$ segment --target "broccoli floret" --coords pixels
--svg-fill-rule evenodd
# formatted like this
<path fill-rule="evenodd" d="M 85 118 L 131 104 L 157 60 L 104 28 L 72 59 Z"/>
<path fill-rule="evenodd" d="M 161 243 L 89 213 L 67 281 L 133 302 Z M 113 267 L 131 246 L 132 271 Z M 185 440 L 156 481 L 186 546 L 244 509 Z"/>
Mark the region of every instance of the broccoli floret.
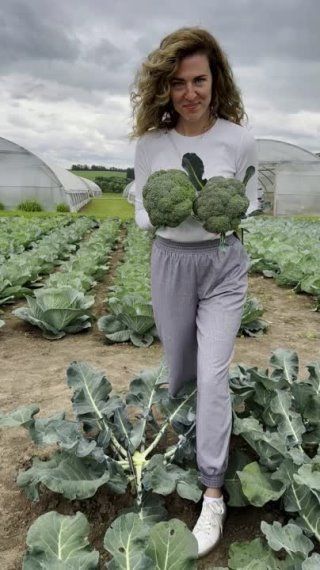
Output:
<path fill-rule="evenodd" d="M 160 170 L 150 175 L 142 191 L 144 207 L 148 213 L 151 223 L 156 227 L 165 226 L 176 227 L 188 217 L 192 212 L 192 208 L 196 193 L 194 187 L 185 172 L 173 168 L 168 170 Z"/>
<path fill-rule="evenodd" d="M 228 217 L 224 215 L 214 215 L 207 217 L 203 225 L 205 230 L 212 233 L 224 233 L 230 229 L 230 222 Z"/>
<path fill-rule="evenodd" d="M 193 209 L 196 216 L 203 224 L 204 228 L 211 233 L 219 233 L 224 234 L 230 230 L 236 230 L 241 220 L 245 215 L 249 205 L 249 201 L 245 194 L 245 186 L 240 180 L 220 177 L 214 177 L 209 179 L 195 200 Z"/>
<path fill-rule="evenodd" d="M 249 201 L 247 197 L 241 194 L 236 194 L 238 195 L 231 196 L 227 208 L 228 215 L 232 218 L 235 217 L 243 217 L 245 214 L 249 205 Z"/>

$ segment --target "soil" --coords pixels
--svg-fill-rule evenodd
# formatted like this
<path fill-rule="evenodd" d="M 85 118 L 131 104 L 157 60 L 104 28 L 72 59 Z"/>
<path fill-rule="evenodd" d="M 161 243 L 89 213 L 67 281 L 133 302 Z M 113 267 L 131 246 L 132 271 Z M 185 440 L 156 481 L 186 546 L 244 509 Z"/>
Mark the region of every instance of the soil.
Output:
<path fill-rule="evenodd" d="M 69 363 L 74 360 L 86 361 L 104 371 L 118 393 L 126 391 L 129 382 L 139 371 L 158 365 L 162 356 L 161 346 L 159 342 L 148 348 L 137 348 L 129 344 L 106 345 L 95 323 L 91 331 L 69 336 L 57 341 L 49 341 L 43 338 L 39 330 L 13 316 L 11 306 L 4 309 L 6 325 L 0 332 L 0 408 L 4 413 L 24 404 L 37 403 L 41 409 L 40 416 L 47 416 L 60 410 L 71 412 L 70 395 L 65 379 L 65 372 Z M 15 483 L 18 470 L 30 465 L 30 458 L 35 455 L 48 457 L 48 450 L 40 450 L 31 443 L 26 431 L 20 428 L 0 431 L 1 444 L 0 451 L 1 477 L 0 482 L 0 517 L 1 523 L 0 550 L 1 570 L 21 570 L 27 531 L 37 517 L 53 509 L 62 514 L 73 514 L 79 510 L 87 516 L 91 527 L 90 543 L 101 552 L 101 569 L 108 556 L 103 547 L 103 537 L 106 530 L 121 509 L 128 505 L 128 496 L 114 496 L 102 488 L 91 500 L 71 502 L 45 489 L 38 503 L 31 504 Z M 267 334 L 254 338 L 237 338 L 233 362 L 267 368 L 272 351 L 279 347 L 294 349 L 299 354 L 301 379 L 307 376 L 306 364 L 320 358 L 320 312 L 313 312 L 314 303 L 308 295 L 297 295 L 288 288 L 280 288 L 271 280 L 259 275 L 250 276 L 249 291 L 261 301 L 265 309 L 264 318 L 271 323 Z M 235 541 L 249 541 L 260 535 L 260 520 L 282 520 L 282 515 L 272 503 L 262 510 L 252 507 L 230 508 L 222 542 L 211 554 L 198 563 L 199 570 L 208 570 L 216 566 L 227 566 L 229 544 Z M 181 518 L 191 529 L 198 515 L 200 506 L 175 496 L 165 498 L 170 517 Z M 121 245 L 115 253 L 110 271 L 104 282 L 99 284 L 94 291 L 96 297 L 95 316 L 104 314 L 104 300 L 116 263 L 122 256 Z"/>

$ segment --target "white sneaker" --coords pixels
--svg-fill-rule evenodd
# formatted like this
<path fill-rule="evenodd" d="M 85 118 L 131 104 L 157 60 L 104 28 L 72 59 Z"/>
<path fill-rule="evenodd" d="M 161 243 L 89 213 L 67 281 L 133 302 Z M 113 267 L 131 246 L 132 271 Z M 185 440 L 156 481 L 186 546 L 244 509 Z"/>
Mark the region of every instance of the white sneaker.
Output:
<path fill-rule="evenodd" d="M 193 530 L 193 533 L 197 540 L 198 544 L 198 557 L 204 556 L 212 550 L 218 543 L 223 533 L 223 525 L 226 515 L 227 510 L 224 502 L 207 502 L 203 500 L 202 510 L 197 522 Z"/>

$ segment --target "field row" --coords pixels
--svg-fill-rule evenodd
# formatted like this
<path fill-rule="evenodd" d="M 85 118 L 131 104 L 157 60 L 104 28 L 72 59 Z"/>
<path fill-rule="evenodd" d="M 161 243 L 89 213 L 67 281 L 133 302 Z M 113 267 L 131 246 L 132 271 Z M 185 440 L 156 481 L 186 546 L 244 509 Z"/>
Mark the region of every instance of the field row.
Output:
<path fill-rule="evenodd" d="M 92 320 L 90 309 L 94 303 L 94 297 L 87 294 L 104 276 L 108 269 L 106 262 L 110 257 L 117 241 L 121 222 L 117 220 L 108 220 L 100 224 L 99 230 L 91 219 L 83 217 L 75 220 L 69 219 L 66 227 L 52 230 L 30 245 L 30 249 L 11 255 L 4 261 L 0 270 L 0 304 L 11 303 L 26 296 L 28 306 L 16 308 L 13 312 L 15 316 L 25 320 L 41 329 L 45 338 L 52 340 L 90 328 Z M 150 256 L 152 239 L 150 235 L 142 231 L 131 221 L 125 224 L 127 232 L 124 241 L 124 258 L 118 266 L 113 283 L 106 290 L 106 305 L 107 315 L 102 315 L 98 322 L 98 327 L 105 335 L 107 342 L 131 342 L 136 346 L 150 346 L 158 337 L 152 310 L 150 283 Z M 263 310 L 257 299 L 248 296 L 244 309 L 239 334 L 254 335 L 267 329 L 267 323 L 260 318 Z"/>
<path fill-rule="evenodd" d="M 15 315 L 41 328 L 46 338 L 61 338 L 67 333 L 75 333 L 91 326 L 92 318 L 89 308 L 94 304 L 94 297 L 85 294 L 103 277 L 108 268 L 104 263 L 109 258 L 116 243 L 121 224 L 119 219 L 110 219 L 100 224 L 86 217 L 74 218 L 67 216 L 63 218 L 51 218 L 38 226 L 39 232 L 35 235 L 35 227 L 29 219 L 22 224 L 19 218 L 5 219 L 5 225 L 12 236 L 12 243 L 20 244 L 20 253 L 11 253 L 4 258 L 0 270 L 0 304 L 10 303 L 27 295 L 28 308 L 23 307 L 14 311 Z M 265 277 L 274 277 L 278 285 L 293 286 L 295 292 L 304 292 L 315 296 L 317 310 L 320 306 L 320 224 L 296 220 L 284 220 L 258 217 L 245 221 L 245 244 L 251 256 L 251 272 L 262 272 Z M 117 268 L 113 282 L 106 291 L 106 313 L 98 321 L 98 329 L 105 334 L 107 342 L 131 342 L 136 346 L 150 346 L 158 336 L 154 321 L 151 300 L 150 275 L 150 257 L 152 238 L 150 234 L 139 229 L 134 222 L 125 222 L 124 256 Z M 263 309 L 258 299 L 252 297 L 249 291 L 244 308 L 239 333 L 251 336 L 267 331 L 267 322 L 262 319 Z M 21 229 L 24 225 L 25 240 L 21 239 Z M 83 237 L 93 234 L 82 243 Z M 44 283 L 43 278 L 53 272 Z M 37 239 L 30 242 L 30 235 Z"/>
<path fill-rule="evenodd" d="M 305 293 L 315 296 L 316 310 L 320 310 L 320 220 L 312 222 L 306 220 L 257 217 L 252 217 L 242 223 L 245 230 L 245 245 L 251 257 L 251 272 L 261 272 L 265 277 L 273 277 L 278 285 L 290 287 L 297 293 Z"/>

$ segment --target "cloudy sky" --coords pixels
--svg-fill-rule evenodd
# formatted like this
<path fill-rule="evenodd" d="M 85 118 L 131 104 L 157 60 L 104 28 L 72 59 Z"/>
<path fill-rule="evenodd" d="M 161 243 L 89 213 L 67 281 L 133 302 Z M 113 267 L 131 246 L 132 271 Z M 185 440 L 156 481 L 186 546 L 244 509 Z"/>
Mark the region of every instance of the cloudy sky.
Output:
<path fill-rule="evenodd" d="M 198 25 L 205 27 L 215 36 L 228 56 L 249 117 L 249 127 L 256 137 L 277 138 L 303 147 L 313 152 L 320 152 L 320 2 L 315 0 L 54 0 L 0 0 L 0 84 L 1 93 L 0 136 L 23 146 L 42 157 L 69 168 L 73 162 L 123 167 L 132 166 L 135 143 L 127 141 L 131 128 L 130 87 L 136 71 L 148 53 L 158 47 L 163 36 L 180 27 Z"/>

